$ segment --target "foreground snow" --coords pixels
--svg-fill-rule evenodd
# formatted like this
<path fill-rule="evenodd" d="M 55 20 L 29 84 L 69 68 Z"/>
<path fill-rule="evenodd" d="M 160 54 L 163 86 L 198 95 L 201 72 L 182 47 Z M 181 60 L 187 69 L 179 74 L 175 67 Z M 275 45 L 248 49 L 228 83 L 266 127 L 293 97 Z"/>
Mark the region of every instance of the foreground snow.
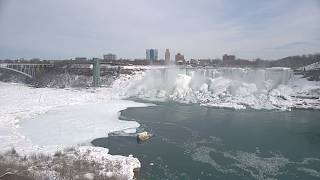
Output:
<path fill-rule="evenodd" d="M 130 129 L 132 133 L 140 125 L 136 122 L 120 121 L 118 118 L 120 110 L 126 109 L 128 107 L 136 107 L 147 106 L 144 104 L 128 101 L 120 100 L 111 93 L 113 89 L 103 88 L 95 90 L 91 89 L 86 90 L 66 89 L 37 88 L 27 87 L 26 85 L 16 84 L 0 83 L 0 152 L 6 151 L 14 146 L 18 152 L 22 154 L 28 154 L 36 152 L 48 153 L 51 154 L 68 146 L 86 143 L 95 138 L 102 137 L 107 137 L 110 132 Z M 120 162 L 127 162 L 126 164 L 122 164 L 121 168 L 111 173 L 120 174 L 127 174 L 128 179 L 133 177 L 133 169 L 141 166 L 137 159 L 132 157 L 114 156 L 108 155 L 108 150 L 96 147 L 85 147 L 79 146 L 79 152 L 87 151 L 89 148 L 91 153 L 90 157 L 97 161 L 105 158 L 109 161 Z M 41 119 L 42 116 L 48 116 L 47 119 Z"/>
<path fill-rule="evenodd" d="M 141 166 L 139 161 L 131 156 L 127 157 L 112 155 L 108 154 L 108 150 L 104 148 L 87 146 L 81 146 L 79 147 L 70 147 L 57 151 L 53 154 L 45 154 L 38 152 L 25 155 L 20 155 L 13 149 L 0 155 L 0 160 L 1 171 L 5 170 L 7 174 L 13 173 L 17 176 L 27 177 L 38 180 L 46 179 L 86 179 L 90 180 L 95 179 L 134 179 L 134 171 L 138 173 L 140 166 Z M 133 170 L 128 172 L 128 169 L 133 169 Z"/>

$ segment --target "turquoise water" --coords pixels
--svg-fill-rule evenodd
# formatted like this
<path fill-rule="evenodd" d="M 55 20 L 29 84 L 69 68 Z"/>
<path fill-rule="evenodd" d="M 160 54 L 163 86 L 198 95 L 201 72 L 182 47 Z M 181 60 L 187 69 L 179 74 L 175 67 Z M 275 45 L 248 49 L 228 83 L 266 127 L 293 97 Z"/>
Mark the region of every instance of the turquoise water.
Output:
<path fill-rule="evenodd" d="M 283 112 L 277 111 L 238 110 L 209 108 L 196 105 L 187 105 L 171 103 L 161 103 L 157 106 L 138 108 L 130 108 L 121 112 L 121 119 L 138 121 L 142 126 L 139 131 L 148 130 L 155 135 L 151 140 L 138 145 L 134 136 L 112 136 L 108 138 L 95 139 L 92 143 L 97 146 L 108 147 L 111 154 L 134 155 L 142 162 L 141 179 L 155 180 L 160 179 L 205 179 L 313 179 L 320 179 L 320 111 L 304 110 L 296 110 Z"/>

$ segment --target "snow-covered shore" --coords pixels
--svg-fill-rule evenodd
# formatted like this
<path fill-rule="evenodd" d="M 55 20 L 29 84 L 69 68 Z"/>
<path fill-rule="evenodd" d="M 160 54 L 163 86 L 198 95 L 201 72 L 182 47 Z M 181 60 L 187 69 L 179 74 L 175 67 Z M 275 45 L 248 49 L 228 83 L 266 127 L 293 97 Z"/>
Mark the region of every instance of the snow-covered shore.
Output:
<path fill-rule="evenodd" d="M 122 167 L 111 174 L 124 176 L 129 179 L 133 179 L 133 169 L 141 167 L 138 159 L 133 157 L 115 156 L 108 154 L 108 149 L 89 146 L 77 146 L 77 144 L 86 143 L 94 138 L 103 137 L 107 137 L 110 132 L 130 129 L 134 130 L 140 125 L 136 122 L 132 121 L 121 121 L 118 119 L 119 111 L 131 107 L 141 107 L 147 105 L 140 103 L 136 103 L 131 101 L 121 100 L 111 94 L 111 88 L 87 89 L 64 89 L 42 88 L 33 88 L 22 84 L 0 83 L 0 152 L 4 152 L 10 150 L 13 146 L 19 154 L 28 155 L 35 153 L 44 153 L 53 155 L 57 151 L 59 151 L 69 146 L 74 147 L 80 156 L 89 150 L 90 153 L 88 157 L 95 161 L 103 163 L 103 159 L 109 162 L 113 162 L 116 166 L 120 164 Z M 58 110 L 67 112 L 63 115 L 69 114 L 69 116 L 61 116 L 52 114 L 53 122 L 46 127 L 40 127 L 34 126 L 29 129 L 36 132 L 29 134 L 21 133 L 20 125 L 26 121 L 36 121 L 42 116 L 49 112 Z M 89 107 L 86 114 L 82 108 L 87 106 L 94 108 L 92 114 L 88 113 L 90 109 Z M 34 133 L 40 133 L 37 138 L 33 137 Z M 37 125 L 38 121 L 32 124 Z M 95 117 L 95 113 L 100 114 Z M 46 141 L 46 144 L 41 143 Z"/>

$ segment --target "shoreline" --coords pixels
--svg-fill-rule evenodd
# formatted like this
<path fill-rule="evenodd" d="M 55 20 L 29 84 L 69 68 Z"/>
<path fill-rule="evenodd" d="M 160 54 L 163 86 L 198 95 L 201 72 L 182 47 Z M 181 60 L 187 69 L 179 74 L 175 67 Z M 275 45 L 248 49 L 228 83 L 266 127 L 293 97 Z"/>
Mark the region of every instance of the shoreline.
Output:
<path fill-rule="evenodd" d="M 34 88 L 19 84 L 8 84 L 0 83 L 0 91 L 14 91 L 14 89 L 20 91 L 12 94 L 19 94 L 18 98 L 21 103 L 17 103 L 14 97 L 9 98 L 2 101 L 5 104 L 0 104 L 3 107 L 0 111 L 1 116 L 0 129 L 6 129 L 0 136 L 2 143 L 0 150 L 3 153 L 10 150 L 11 147 L 14 147 L 16 152 L 22 155 L 31 156 L 35 153 L 45 153 L 52 156 L 55 153 L 67 147 L 73 147 L 77 149 L 89 149 L 96 152 L 93 156 L 97 156 L 100 150 L 102 155 L 100 158 L 105 159 L 110 159 L 120 163 L 126 173 L 119 173 L 122 174 L 128 174 L 129 178 L 133 178 L 133 170 L 140 167 L 140 163 L 138 159 L 131 156 L 130 157 L 106 154 L 108 149 L 101 151 L 101 148 L 92 146 L 68 146 L 40 146 L 36 144 L 18 130 L 22 123 L 27 119 L 35 119 L 50 113 L 50 111 L 62 108 L 66 109 L 79 106 L 96 104 L 97 103 L 103 103 L 107 100 L 113 101 L 114 103 L 121 102 L 122 104 L 114 109 L 109 114 L 109 115 L 113 114 L 113 121 L 117 121 L 126 124 L 124 121 L 119 120 L 119 112 L 129 107 L 145 106 L 144 104 L 123 100 L 118 100 L 110 99 L 110 97 L 99 97 L 100 95 L 104 95 L 103 92 L 89 92 L 93 90 L 74 90 L 39 88 Z M 104 131 L 105 136 L 109 133 L 114 131 L 125 130 L 129 127 L 124 126 L 110 131 Z M 44 98 L 49 94 L 54 97 L 52 103 L 50 100 Z M 135 128 L 139 127 L 139 123 L 136 123 Z M 26 94 L 21 94 L 22 90 Z M 39 94 L 39 91 L 46 91 L 43 92 Z M 61 98 L 67 98 L 62 101 Z M 109 89 L 107 89 L 99 90 L 102 91 Z M 63 97 L 60 96 L 65 93 Z"/>

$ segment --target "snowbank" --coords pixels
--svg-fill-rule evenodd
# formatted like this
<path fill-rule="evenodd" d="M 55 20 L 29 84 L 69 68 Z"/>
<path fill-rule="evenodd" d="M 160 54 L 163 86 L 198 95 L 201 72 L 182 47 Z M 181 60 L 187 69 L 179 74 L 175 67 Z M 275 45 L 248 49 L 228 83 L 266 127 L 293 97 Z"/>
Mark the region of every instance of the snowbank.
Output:
<path fill-rule="evenodd" d="M 1 170 L 6 170 L 8 174 L 9 172 L 21 177 L 28 177 L 32 179 L 89 179 L 87 180 L 96 179 L 134 179 L 134 171 L 137 171 L 141 167 L 139 160 L 129 155 L 128 157 L 118 156 L 108 154 L 108 150 L 100 147 L 84 146 L 78 147 L 71 147 L 63 149 L 51 154 L 36 152 L 31 154 L 23 155 L 19 154 L 13 149 L 0 155 L 0 162 Z"/>
<path fill-rule="evenodd" d="M 129 130 L 132 132 L 140 125 L 136 122 L 132 121 L 121 121 L 118 119 L 119 111 L 129 107 L 135 107 L 146 106 L 145 104 L 137 103 L 118 99 L 117 96 L 112 94 L 112 88 L 89 89 L 64 89 L 42 88 L 34 88 L 19 84 L 0 83 L 0 152 L 6 151 L 14 146 L 18 152 L 22 154 L 29 154 L 35 152 L 51 153 L 70 145 L 82 144 L 99 137 L 107 137 L 110 132 L 122 130 Z M 131 157 L 117 156 L 107 155 L 107 149 L 103 149 L 96 147 L 80 147 L 80 150 L 85 149 L 90 149 L 91 153 L 91 157 L 98 161 L 102 158 L 107 158 L 107 160 L 115 160 L 123 162 L 120 169 L 111 173 L 118 173 L 127 174 L 131 177 L 134 168 L 140 166 L 138 159 Z"/>

